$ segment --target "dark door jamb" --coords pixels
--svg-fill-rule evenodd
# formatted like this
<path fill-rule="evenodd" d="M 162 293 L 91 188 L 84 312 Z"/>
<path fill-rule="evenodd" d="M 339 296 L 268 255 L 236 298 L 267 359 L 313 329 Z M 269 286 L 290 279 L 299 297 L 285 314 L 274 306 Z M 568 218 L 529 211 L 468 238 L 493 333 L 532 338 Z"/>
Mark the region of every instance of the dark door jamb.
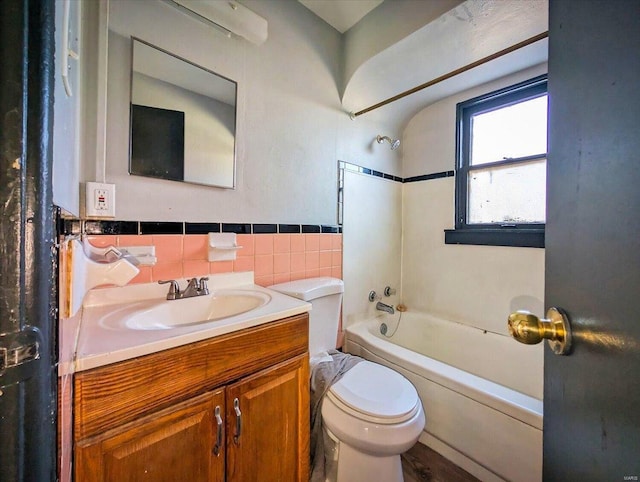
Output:
<path fill-rule="evenodd" d="M 0 362 L 0 478 L 4 481 L 52 481 L 56 479 L 57 356 L 56 339 L 56 266 L 54 214 L 52 195 L 52 149 L 54 78 L 54 48 L 55 4 L 53 0 L 1 0 L 0 5 L 0 43 L 3 47 L 0 68 Z M 37 344 L 38 358 L 24 357 L 23 343 L 26 339 Z"/>

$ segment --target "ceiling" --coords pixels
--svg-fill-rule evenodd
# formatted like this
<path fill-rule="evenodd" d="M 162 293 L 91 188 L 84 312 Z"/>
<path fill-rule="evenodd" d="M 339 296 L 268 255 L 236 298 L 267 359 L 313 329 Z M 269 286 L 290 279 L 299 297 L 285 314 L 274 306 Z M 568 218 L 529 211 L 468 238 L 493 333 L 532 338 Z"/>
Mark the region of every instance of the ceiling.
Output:
<path fill-rule="evenodd" d="M 466 0 L 454 8 L 368 59 L 358 67 L 346 83 L 342 99 L 343 108 L 348 112 L 357 112 L 370 106 L 494 54 L 548 30 L 548 0 Z M 427 106 L 441 99 L 482 84 L 532 67 L 543 66 L 548 57 L 548 40 L 543 39 L 425 89 L 373 111 L 365 114 L 367 120 L 394 126 L 400 133 L 415 115 Z"/>
<path fill-rule="evenodd" d="M 463 0 L 455 7 L 389 46 L 365 60 L 346 81 L 341 101 L 346 112 L 355 112 L 502 50 L 528 38 L 548 30 L 548 0 Z M 400 132 L 410 119 L 426 106 L 455 93 L 546 62 L 548 50 L 548 40 L 540 41 L 388 105 L 366 115 L 369 120 L 395 126 Z M 345 33 L 372 11 L 381 5 L 385 0 L 297 0 L 341 33 Z M 390 10 L 396 22 L 405 22 L 415 6 L 407 1 Z M 377 32 L 375 19 L 358 31 L 358 35 L 388 35 L 390 32 Z"/>
<path fill-rule="evenodd" d="M 344 33 L 363 18 L 367 14 L 381 4 L 385 0 L 298 0 L 299 2 L 341 33 Z"/>

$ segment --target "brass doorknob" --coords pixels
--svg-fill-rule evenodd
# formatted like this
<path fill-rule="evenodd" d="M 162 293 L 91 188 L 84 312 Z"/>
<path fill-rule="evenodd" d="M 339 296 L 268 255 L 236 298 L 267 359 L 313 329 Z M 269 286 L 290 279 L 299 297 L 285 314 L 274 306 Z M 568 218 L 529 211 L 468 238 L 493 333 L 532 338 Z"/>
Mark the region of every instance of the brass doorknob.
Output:
<path fill-rule="evenodd" d="M 572 338 L 569 320 L 565 312 L 558 308 L 552 307 L 546 313 L 547 319 L 540 319 L 536 316 L 526 311 L 518 311 L 511 314 L 508 319 L 508 327 L 510 335 L 518 341 L 525 344 L 536 344 L 546 339 L 555 354 L 564 355 L 570 353 Z"/>

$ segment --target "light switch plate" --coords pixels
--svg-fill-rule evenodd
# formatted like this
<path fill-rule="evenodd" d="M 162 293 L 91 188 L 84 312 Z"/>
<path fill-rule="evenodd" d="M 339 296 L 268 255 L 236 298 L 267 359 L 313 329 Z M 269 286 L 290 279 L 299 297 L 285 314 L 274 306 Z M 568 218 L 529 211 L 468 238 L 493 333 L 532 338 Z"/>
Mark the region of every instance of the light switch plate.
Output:
<path fill-rule="evenodd" d="M 115 218 L 115 184 L 91 182 L 86 182 L 85 211 L 86 217 L 91 218 Z"/>

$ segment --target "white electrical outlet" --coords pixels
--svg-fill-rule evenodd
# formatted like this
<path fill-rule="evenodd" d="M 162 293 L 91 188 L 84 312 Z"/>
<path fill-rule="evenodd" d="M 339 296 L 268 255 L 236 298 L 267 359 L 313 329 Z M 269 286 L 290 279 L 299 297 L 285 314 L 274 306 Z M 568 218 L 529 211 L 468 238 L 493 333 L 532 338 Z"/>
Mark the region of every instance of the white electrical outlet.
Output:
<path fill-rule="evenodd" d="M 100 183 L 94 182 L 86 182 L 86 202 L 85 211 L 86 217 L 93 218 L 111 218 L 115 217 L 115 184 Z"/>

